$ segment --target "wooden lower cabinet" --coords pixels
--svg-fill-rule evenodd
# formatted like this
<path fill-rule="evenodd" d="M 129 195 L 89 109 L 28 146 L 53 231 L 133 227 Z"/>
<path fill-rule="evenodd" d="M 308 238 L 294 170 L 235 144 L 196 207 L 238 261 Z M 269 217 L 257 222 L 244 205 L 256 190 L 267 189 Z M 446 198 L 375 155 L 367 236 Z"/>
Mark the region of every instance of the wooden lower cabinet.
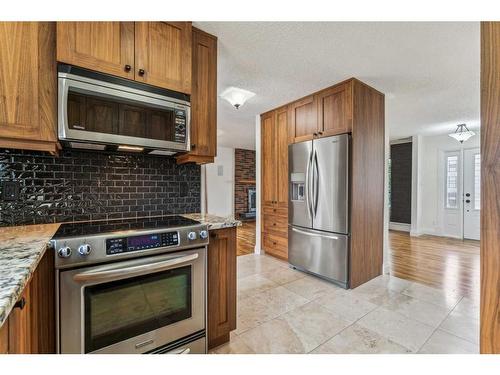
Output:
<path fill-rule="evenodd" d="M 8 354 L 9 350 L 9 322 L 8 320 L 4 322 L 4 323 L 0 328 L 0 354 Z"/>
<path fill-rule="evenodd" d="M 272 205 L 263 205 L 262 216 L 262 241 L 261 246 L 265 253 L 284 260 L 288 260 L 288 210 L 286 206 L 278 204 Z"/>
<path fill-rule="evenodd" d="M 52 253 L 48 251 L 42 258 L 30 281 L 26 286 L 16 305 L 10 313 L 8 318 L 0 328 L 0 354 L 46 354 L 55 353 L 55 322 L 54 299 L 54 269 Z"/>
<path fill-rule="evenodd" d="M 208 302 L 208 323 L 207 332 L 209 349 L 220 345 L 230 340 L 229 339 L 230 332 L 236 328 L 236 303 L 237 299 L 236 280 L 236 228 L 227 228 L 210 231 L 210 237 L 207 258 L 208 265 L 207 276 Z"/>

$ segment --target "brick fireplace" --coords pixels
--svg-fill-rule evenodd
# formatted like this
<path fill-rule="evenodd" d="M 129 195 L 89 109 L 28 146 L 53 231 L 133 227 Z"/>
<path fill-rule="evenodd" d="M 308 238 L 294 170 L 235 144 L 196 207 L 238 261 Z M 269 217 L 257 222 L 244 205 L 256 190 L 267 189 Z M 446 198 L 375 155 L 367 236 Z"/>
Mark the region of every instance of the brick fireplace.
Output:
<path fill-rule="evenodd" d="M 249 203 L 249 191 L 251 196 L 252 189 L 255 189 L 256 170 L 255 159 L 255 150 L 239 149 L 235 149 L 235 213 L 236 218 L 240 218 L 244 219 L 250 216 L 251 211 Z"/>

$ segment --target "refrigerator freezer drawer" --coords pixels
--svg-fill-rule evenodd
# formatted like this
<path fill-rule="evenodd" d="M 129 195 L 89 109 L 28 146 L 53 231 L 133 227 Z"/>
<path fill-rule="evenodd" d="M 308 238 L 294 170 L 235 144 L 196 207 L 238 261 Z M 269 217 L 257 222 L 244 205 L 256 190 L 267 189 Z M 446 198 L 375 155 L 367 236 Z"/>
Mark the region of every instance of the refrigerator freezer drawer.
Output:
<path fill-rule="evenodd" d="M 292 226 L 288 226 L 288 240 L 289 244 L 288 255 L 288 260 L 291 265 L 303 270 L 328 279 L 346 288 L 348 287 L 348 267 L 349 237 L 346 235 L 322 232 Z"/>

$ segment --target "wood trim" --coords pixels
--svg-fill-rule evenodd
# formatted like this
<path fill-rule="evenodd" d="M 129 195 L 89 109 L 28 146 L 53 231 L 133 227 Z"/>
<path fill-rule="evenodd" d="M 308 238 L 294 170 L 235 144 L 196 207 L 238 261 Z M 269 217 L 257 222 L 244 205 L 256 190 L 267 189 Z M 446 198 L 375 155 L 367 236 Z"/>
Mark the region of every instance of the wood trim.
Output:
<path fill-rule="evenodd" d="M 480 261 L 481 265 L 480 328 L 480 352 L 489 354 L 500 353 L 500 296 L 499 292 L 500 278 L 500 197 L 500 72 L 500 22 L 481 22 L 481 164 L 481 239 L 480 243 L 481 251 Z"/>
<path fill-rule="evenodd" d="M 21 139 L 5 138 L 0 138 L 0 148 L 23 149 L 37 151 L 43 151 L 48 152 L 56 156 L 62 148 L 58 142 L 44 141 L 33 141 Z"/>
<path fill-rule="evenodd" d="M 203 156 L 186 153 L 186 154 L 177 155 L 176 160 L 177 164 L 194 163 L 201 165 L 204 164 L 213 163 L 214 161 L 214 157 L 212 156 Z"/>

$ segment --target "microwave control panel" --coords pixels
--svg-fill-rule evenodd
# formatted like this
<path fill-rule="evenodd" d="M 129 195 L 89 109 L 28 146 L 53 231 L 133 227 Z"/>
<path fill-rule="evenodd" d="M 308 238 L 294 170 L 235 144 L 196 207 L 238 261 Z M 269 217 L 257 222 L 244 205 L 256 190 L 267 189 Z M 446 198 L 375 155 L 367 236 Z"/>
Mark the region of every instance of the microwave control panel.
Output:
<path fill-rule="evenodd" d="M 186 117 L 186 112 L 187 111 L 183 110 L 176 109 L 174 118 L 175 124 L 175 131 L 174 140 L 175 142 L 184 143 L 186 142 L 186 138 L 187 134 L 186 125 L 187 118 Z"/>
<path fill-rule="evenodd" d="M 138 251 L 151 249 L 170 246 L 175 246 L 179 245 L 179 234 L 176 230 L 175 232 L 167 232 L 143 235 L 135 236 L 106 239 L 106 254 L 109 255 L 118 254 L 128 252 Z"/>

